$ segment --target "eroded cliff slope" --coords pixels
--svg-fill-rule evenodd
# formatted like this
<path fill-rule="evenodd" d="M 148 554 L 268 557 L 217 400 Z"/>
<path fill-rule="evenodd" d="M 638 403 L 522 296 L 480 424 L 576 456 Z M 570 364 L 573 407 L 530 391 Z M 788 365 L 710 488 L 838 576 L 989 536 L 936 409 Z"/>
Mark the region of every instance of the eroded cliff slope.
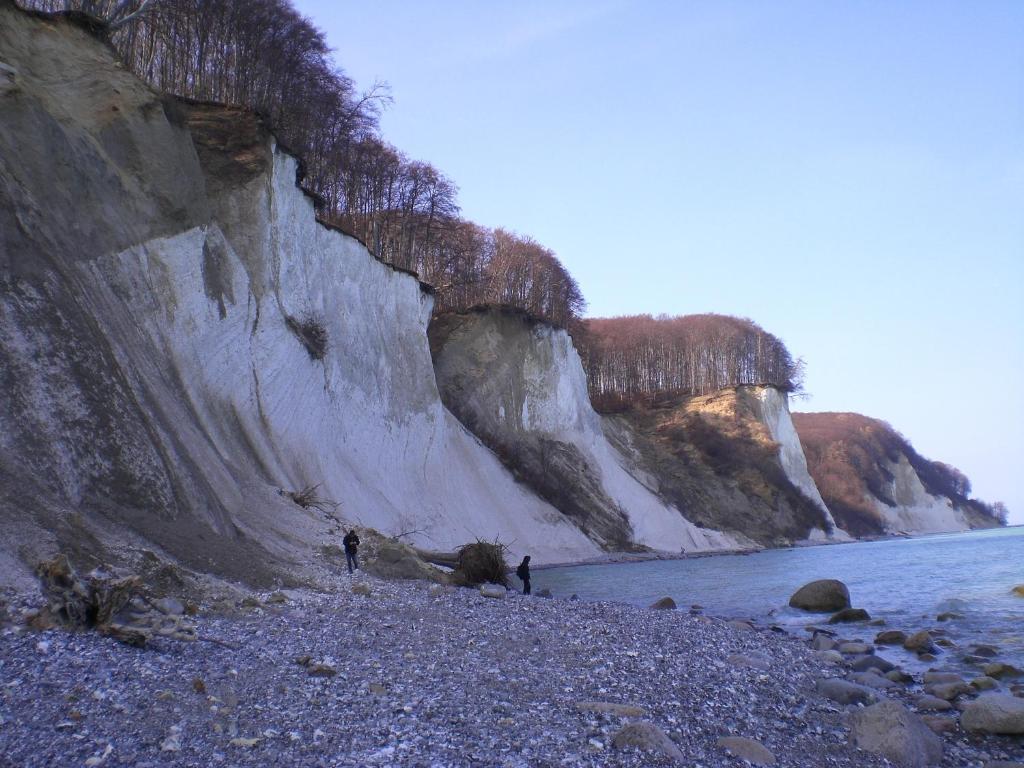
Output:
<path fill-rule="evenodd" d="M 591 407 L 582 366 L 568 334 L 514 311 L 482 308 L 476 311 L 441 316 L 431 325 L 430 334 L 439 389 L 447 406 L 527 483 L 607 547 L 620 548 L 638 545 L 666 551 L 715 549 L 752 543 L 773 544 L 835 536 L 834 524 L 809 475 L 790 419 L 785 395 L 772 388 L 743 388 L 689 401 L 686 406 L 638 411 L 615 417 L 602 417 Z M 690 429 L 706 448 L 714 456 L 710 459 L 691 443 Z"/>
<path fill-rule="evenodd" d="M 437 548 L 496 536 L 547 561 L 594 555 L 599 548 L 558 511 L 523 487 L 442 405 L 435 386 L 426 334 L 432 299 L 416 279 L 376 261 L 358 241 L 316 223 L 313 202 L 296 185 L 297 165 L 255 118 L 239 110 L 181 103 L 156 94 L 118 65 L 108 47 L 68 20 L 35 18 L 4 3 L 0 7 L 0 228 L 0 557 L 26 563 L 60 547 L 94 558 L 132 558 L 132 545 L 145 545 L 196 568 L 263 583 L 308 572 L 318 545 L 333 541 L 333 524 L 314 510 L 302 510 L 279 492 L 320 484 L 318 495 L 341 503 L 337 516 Z"/>

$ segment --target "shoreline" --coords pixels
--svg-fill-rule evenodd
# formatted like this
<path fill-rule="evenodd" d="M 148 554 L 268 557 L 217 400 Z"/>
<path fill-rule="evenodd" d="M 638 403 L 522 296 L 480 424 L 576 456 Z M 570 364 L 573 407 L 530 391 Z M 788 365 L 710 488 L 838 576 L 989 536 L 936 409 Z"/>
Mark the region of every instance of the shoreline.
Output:
<path fill-rule="evenodd" d="M 12 624 L 3 629 L 0 670 L 10 682 L 0 699 L 0 755 L 28 768 L 58 764 L 119 765 L 283 764 L 301 766 L 495 766 L 525 768 L 537 765 L 625 766 L 742 766 L 721 739 L 751 740 L 770 752 L 779 765 L 879 768 L 883 759 L 849 744 L 849 709 L 816 693 L 819 679 L 841 676 L 845 669 L 812 650 L 805 639 L 740 622 L 676 611 L 651 610 L 620 603 L 530 598 L 510 592 L 495 600 L 478 591 L 413 581 L 391 582 L 359 574 L 334 580 L 330 592 L 302 590 L 255 594 L 220 614 L 203 607 L 195 619 L 200 642 L 161 639 L 146 649 L 131 648 L 94 632 L 32 631 Z M 943 766 L 972 765 L 978 754 L 1008 749 L 1006 740 L 973 737 L 970 745 L 950 742 Z M 641 722 L 657 736 L 639 747 L 621 735 Z"/>
<path fill-rule="evenodd" d="M 531 564 L 531 569 L 535 571 L 598 565 L 614 565 L 656 561 L 671 561 L 724 556 L 747 556 L 769 551 L 781 551 L 811 548 L 905 540 L 921 539 L 936 536 L 944 536 L 968 534 L 991 530 L 1003 530 L 1015 528 L 1024 528 L 1023 524 L 953 531 L 933 532 L 914 534 L 888 534 L 845 540 L 813 541 L 807 540 L 785 546 L 719 550 L 705 550 L 683 553 L 676 553 L 665 551 L 637 552 L 610 552 L 600 556 L 577 561 L 566 561 L 553 563 Z"/>

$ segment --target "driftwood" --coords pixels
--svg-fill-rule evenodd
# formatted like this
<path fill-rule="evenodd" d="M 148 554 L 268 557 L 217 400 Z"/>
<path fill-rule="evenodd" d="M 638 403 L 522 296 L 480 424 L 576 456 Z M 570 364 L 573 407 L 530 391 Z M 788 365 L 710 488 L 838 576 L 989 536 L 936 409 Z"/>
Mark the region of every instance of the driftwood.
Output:
<path fill-rule="evenodd" d="M 168 637 L 181 640 L 196 640 L 195 627 L 185 621 L 183 617 L 160 609 L 160 601 L 156 606 L 137 593 L 142 585 L 138 576 L 116 578 L 96 570 L 83 579 L 76 574 L 67 557 L 62 554 L 37 566 L 37 573 L 47 605 L 31 619 L 29 623 L 40 628 L 55 625 L 71 629 L 93 629 L 130 645 L 143 646 L 155 636 Z"/>
<path fill-rule="evenodd" d="M 419 558 L 429 563 L 454 570 L 458 565 L 458 560 L 459 556 L 458 552 L 444 552 L 434 551 L 413 547 L 415 552 Z"/>

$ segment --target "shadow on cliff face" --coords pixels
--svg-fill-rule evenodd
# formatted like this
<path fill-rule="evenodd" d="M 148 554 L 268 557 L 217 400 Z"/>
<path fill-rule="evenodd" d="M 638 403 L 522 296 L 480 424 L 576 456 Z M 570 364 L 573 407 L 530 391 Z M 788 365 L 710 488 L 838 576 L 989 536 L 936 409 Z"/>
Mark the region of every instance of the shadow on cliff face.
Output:
<path fill-rule="evenodd" d="M 625 450 L 632 450 L 638 465 L 656 478 L 659 494 L 685 512 L 695 524 L 716 529 L 737 531 L 766 546 L 779 545 L 806 538 L 812 529 L 821 526 L 822 511 L 790 482 L 779 460 L 779 445 L 772 441 L 742 392 L 731 389 L 696 398 L 667 398 L 649 406 L 624 409 L 616 415 L 607 417 Z"/>

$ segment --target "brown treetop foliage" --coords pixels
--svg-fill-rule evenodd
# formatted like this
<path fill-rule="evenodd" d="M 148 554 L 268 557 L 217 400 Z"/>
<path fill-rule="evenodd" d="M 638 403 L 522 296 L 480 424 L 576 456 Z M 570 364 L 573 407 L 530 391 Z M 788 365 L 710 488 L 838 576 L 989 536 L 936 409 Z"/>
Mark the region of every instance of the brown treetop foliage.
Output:
<path fill-rule="evenodd" d="M 410 159 L 378 136 L 378 116 L 391 97 L 380 83 L 363 92 L 333 62 L 324 34 L 284 0 L 24 0 L 25 6 L 42 11 L 82 11 L 110 22 L 111 42 L 129 68 L 157 89 L 191 99 L 245 106 L 262 114 L 282 142 L 305 162 L 305 183 L 321 202 L 319 215 L 327 222 L 357 236 L 380 260 L 417 273 L 437 291 L 437 313 L 489 302 L 512 304 L 562 328 L 579 319 L 585 304 L 578 285 L 552 252 L 530 239 L 501 230 L 491 231 L 461 219 L 455 184 L 431 164 Z"/>
<path fill-rule="evenodd" d="M 766 384 L 788 391 L 799 389 L 803 363 L 794 360 L 782 342 L 750 320 L 717 314 L 702 314 L 676 317 L 643 315 L 585 320 L 584 333 L 577 337 L 586 368 L 592 401 L 602 410 L 611 410 L 646 401 L 657 395 L 699 395 L 732 386 Z"/>

